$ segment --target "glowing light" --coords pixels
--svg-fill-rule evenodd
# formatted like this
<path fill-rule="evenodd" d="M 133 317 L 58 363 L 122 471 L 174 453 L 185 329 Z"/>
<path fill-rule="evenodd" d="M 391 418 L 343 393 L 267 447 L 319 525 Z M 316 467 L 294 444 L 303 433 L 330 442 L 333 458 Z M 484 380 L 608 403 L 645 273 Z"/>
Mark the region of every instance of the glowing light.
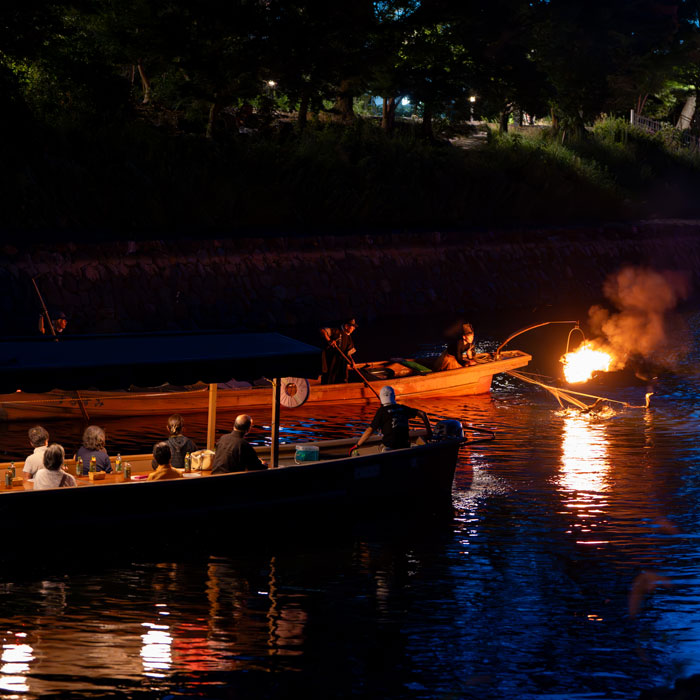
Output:
<path fill-rule="evenodd" d="M 169 627 L 166 625 L 160 625 L 149 623 L 142 623 L 142 626 L 149 628 L 147 633 L 142 636 L 142 645 L 141 654 L 143 665 L 144 675 L 159 678 L 166 677 L 162 671 L 166 671 L 170 669 L 172 664 L 172 653 L 171 648 L 173 643 L 173 639 L 169 632 Z"/>
<path fill-rule="evenodd" d="M 567 353 L 560 359 L 564 367 L 564 374 L 568 383 L 578 383 L 586 381 L 591 378 L 594 372 L 599 371 L 609 371 L 613 361 L 612 356 L 606 352 L 602 350 L 595 349 L 590 342 L 585 342 L 576 351 Z"/>
<path fill-rule="evenodd" d="M 12 693 L 25 693 L 29 691 L 29 687 L 25 678 L 22 674 L 29 672 L 30 668 L 28 663 L 34 659 L 32 646 L 25 644 L 4 644 L 2 648 L 2 654 L 1 659 L 3 663 L 0 667 L 0 691 Z"/>

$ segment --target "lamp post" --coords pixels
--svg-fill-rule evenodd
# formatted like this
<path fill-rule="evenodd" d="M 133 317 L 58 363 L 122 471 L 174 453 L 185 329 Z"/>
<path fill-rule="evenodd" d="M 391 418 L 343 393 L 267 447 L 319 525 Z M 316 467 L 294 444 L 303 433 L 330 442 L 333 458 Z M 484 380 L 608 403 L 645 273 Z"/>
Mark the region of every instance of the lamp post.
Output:
<path fill-rule="evenodd" d="M 476 100 L 476 96 L 473 95 L 469 97 L 470 107 L 470 123 L 474 123 L 474 104 Z"/>

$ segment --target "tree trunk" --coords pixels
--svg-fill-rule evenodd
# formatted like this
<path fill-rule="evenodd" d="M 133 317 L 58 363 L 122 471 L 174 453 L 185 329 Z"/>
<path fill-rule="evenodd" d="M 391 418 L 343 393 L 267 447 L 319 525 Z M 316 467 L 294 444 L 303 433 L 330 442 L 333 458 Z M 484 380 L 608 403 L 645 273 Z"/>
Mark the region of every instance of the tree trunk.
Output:
<path fill-rule="evenodd" d="M 395 115 L 398 99 L 394 97 L 388 97 L 390 98 L 383 97 L 382 118 L 381 126 L 385 133 L 390 133 L 393 131 L 395 124 Z"/>
<path fill-rule="evenodd" d="M 551 110 L 551 122 L 553 131 L 556 132 L 559 130 L 560 126 L 560 121 L 559 116 L 555 111 L 553 107 Z"/>
<path fill-rule="evenodd" d="M 499 125 L 499 133 L 507 133 L 508 129 L 509 118 L 511 113 L 511 109 L 512 108 L 508 107 L 503 110 L 500 116 Z"/>
<path fill-rule="evenodd" d="M 342 122 L 352 122 L 355 118 L 353 107 L 353 96 L 351 90 L 351 81 L 346 79 L 341 81 L 334 106 Z"/>
<path fill-rule="evenodd" d="M 696 95 L 692 94 L 687 98 L 675 128 L 684 130 L 690 128 L 696 109 Z"/>
<path fill-rule="evenodd" d="M 151 100 L 151 85 L 149 80 L 146 74 L 142 64 L 139 62 L 137 65 L 138 72 L 140 77 L 143 91 L 143 95 L 142 104 L 149 104 Z"/>
<path fill-rule="evenodd" d="M 298 114 L 298 125 L 300 130 L 304 130 L 307 124 L 308 118 L 308 110 L 310 102 L 310 97 L 309 90 L 305 88 L 301 93 Z"/>
<path fill-rule="evenodd" d="M 215 124 L 216 120 L 221 109 L 221 104 L 216 101 L 211 104 L 209 112 L 208 122 L 206 129 L 206 138 L 210 139 L 214 137 Z"/>
<path fill-rule="evenodd" d="M 423 118 L 421 128 L 422 133 L 424 137 L 432 140 L 434 137 L 432 125 L 432 108 L 426 103 L 424 103 Z"/>

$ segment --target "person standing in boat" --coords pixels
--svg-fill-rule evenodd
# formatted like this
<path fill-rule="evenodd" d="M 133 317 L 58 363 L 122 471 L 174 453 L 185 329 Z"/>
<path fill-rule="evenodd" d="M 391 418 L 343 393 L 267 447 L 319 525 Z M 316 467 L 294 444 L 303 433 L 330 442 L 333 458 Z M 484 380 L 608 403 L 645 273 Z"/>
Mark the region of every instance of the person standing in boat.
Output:
<path fill-rule="evenodd" d="M 379 393 L 381 404 L 370 425 L 364 432 L 350 452 L 362 446 L 376 430 L 382 434 L 382 451 L 406 448 L 410 446 L 409 431 L 409 421 L 413 418 L 420 418 L 423 422 L 427 431 L 427 440 L 432 439 L 432 429 L 426 413 L 421 410 L 402 405 L 396 402 L 394 389 L 389 386 L 383 386 Z"/>
<path fill-rule="evenodd" d="M 353 355 L 357 352 L 351 335 L 357 327 L 355 318 L 350 318 L 338 328 L 323 327 L 320 332 L 326 344 L 322 353 L 322 365 L 321 384 L 327 384 L 348 383 L 349 360 L 354 365 Z"/>
<path fill-rule="evenodd" d="M 57 336 L 63 334 L 66 330 L 68 322 L 66 314 L 62 311 L 59 311 L 51 321 L 51 325 L 53 325 L 54 332 Z M 44 335 L 48 333 L 52 335 L 49 325 L 46 321 L 44 314 L 43 313 L 39 316 L 38 327 L 39 332 Z"/>
<path fill-rule="evenodd" d="M 470 323 L 464 323 L 456 335 L 449 340 L 446 348 L 435 363 L 435 371 L 449 370 L 467 366 L 471 366 L 476 364 L 474 357 L 474 330 Z"/>
<path fill-rule="evenodd" d="M 94 456 L 96 460 L 96 470 L 108 473 L 112 473 L 111 461 L 105 449 L 106 439 L 104 430 L 98 426 L 93 425 L 87 427 L 83 434 L 82 445 L 77 451 L 75 457 L 80 457 L 83 461 L 85 472 L 89 469 L 91 458 Z"/>
<path fill-rule="evenodd" d="M 153 461 L 156 465 L 148 476 L 148 481 L 177 479 L 183 476 L 179 471 L 172 466 L 171 457 L 171 449 L 168 442 L 163 441 L 156 444 L 153 451 Z"/>
<path fill-rule="evenodd" d="M 172 414 L 167 421 L 167 428 L 169 435 L 167 442 L 171 451 L 171 455 L 170 464 L 176 469 L 184 469 L 184 458 L 187 453 L 191 454 L 198 449 L 194 441 L 182 434 L 184 427 L 184 418 L 179 414 Z M 152 463 L 152 468 L 157 469 L 157 463 L 154 455 Z"/>
<path fill-rule="evenodd" d="M 221 437 L 217 444 L 215 453 L 212 463 L 212 474 L 219 474 L 246 471 L 262 470 L 267 469 L 267 465 L 259 459 L 253 447 L 244 439 L 254 423 L 249 415 L 241 414 L 235 420 L 232 432 Z"/>
<path fill-rule="evenodd" d="M 41 426 L 37 425 L 29 429 L 28 434 L 30 443 L 34 449 L 32 454 L 27 457 L 23 468 L 22 475 L 25 482 L 32 479 L 38 470 L 43 467 L 43 457 L 49 443 L 49 434 L 47 430 Z"/>

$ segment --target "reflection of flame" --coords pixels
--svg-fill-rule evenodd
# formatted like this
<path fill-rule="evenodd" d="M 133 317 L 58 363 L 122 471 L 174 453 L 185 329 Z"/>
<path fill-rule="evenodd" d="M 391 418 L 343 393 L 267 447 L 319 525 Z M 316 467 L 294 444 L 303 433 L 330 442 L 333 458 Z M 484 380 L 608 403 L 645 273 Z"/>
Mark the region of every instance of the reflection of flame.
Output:
<path fill-rule="evenodd" d="M 3 663 L 0 668 L 0 690 L 11 693 L 27 693 L 29 690 L 24 674 L 28 672 L 30 667 L 28 662 L 34 660 L 33 651 L 32 647 L 26 644 L 3 644 L 1 659 Z"/>
<path fill-rule="evenodd" d="M 594 372 L 599 371 L 609 371 L 613 360 L 612 356 L 603 350 L 595 349 L 590 342 L 585 342 L 575 351 L 567 353 L 560 360 L 564 366 L 564 374 L 568 383 L 577 383 L 586 381 L 591 378 Z"/>
<path fill-rule="evenodd" d="M 173 641 L 168 625 L 160 625 L 149 623 L 142 623 L 142 626 L 148 628 L 148 632 L 142 636 L 142 643 L 141 656 L 143 661 L 144 675 L 163 678 L 166 675 L 161 672 L 170 669 L 172 662 L 171 646 Z"/>

